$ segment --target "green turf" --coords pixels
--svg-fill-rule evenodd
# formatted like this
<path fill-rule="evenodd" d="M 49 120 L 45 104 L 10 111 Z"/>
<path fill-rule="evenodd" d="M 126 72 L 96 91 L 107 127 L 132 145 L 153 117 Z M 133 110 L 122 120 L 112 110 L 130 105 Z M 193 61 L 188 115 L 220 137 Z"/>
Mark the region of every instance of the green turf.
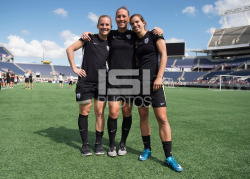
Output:
<path fill-rule="evenodd" d="M 244 91 L 211 91 L 207 89 L 191 88 L 166 88 L 168 118 L 172 131 L 173 153 L 184 169 L 182 173 L 177 173 L 163 165 L 164 155 L 158 132 L 158 125 L 151 110 L 150 114 L 152 150 L 152 157 L 143 162 L 138 161 L 138 156 L 143 148 L 139 126 L 139 119 L 137 109 L 133 108 L 133 123 L 127 143 L 128 154 L 125 156 L 112 158 L 105 156 L 82 157 L 80 153 L 81 141 L 78 130 L 77 120 L 78 116 L 78 106 L 75 100 L 74 88 L 70 90 L 66 84 L 61 90 L 58 84 L 34 84 L 34 90 L 25 90 L 23 84 L 11 89 L 1 89 L 0 95 L 0 178 L 248 178 L 250 174 L 250 92 Z M 95 118 L 92 110 L 89 119 L 89 140 L 93 150 L 95 138 Z M 119 142 L 121 134 L 121 116 L 118 120 L 117 143 Z M 106 151 L 108 147 L 108 136 L 106 126 L 103 141 Z M 104 113 L 107 120 L 108 107 Z"/>

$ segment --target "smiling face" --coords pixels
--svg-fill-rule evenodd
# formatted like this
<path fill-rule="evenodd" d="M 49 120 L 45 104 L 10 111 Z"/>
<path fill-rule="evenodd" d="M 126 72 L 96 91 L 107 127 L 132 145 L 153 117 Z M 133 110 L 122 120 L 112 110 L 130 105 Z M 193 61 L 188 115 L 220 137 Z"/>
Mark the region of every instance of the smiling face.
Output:
<path fill-rule="evenodd" d="M 100 18 L 98 23 L 97 27 L 99 30 L 99 34 L 102 36 L 107 36 L 109 33 L 112 27 L 111 24 L 111 20 L 110 18 L 105 16 L 105 17 Z"/>
<path fill-rule="evenodd" d="M 127 25 L 129 21 L 129 15 L 127 10 L 123 9 L 119 9 L 116 14 L 116 22 L 118 27 L 118 31 L 121 30 L 125 30 L 123 29 L 127 30 Z"/>
<path fill-rule="evenodd" d="M 138 34 L 143 33 L 145 30 L 146 32 L 145 28 L 145 24 L 147 24 L 143 21 L 142 20 L 140 17 L 135 15 L 135 16 L 132 17 L 130 21 L 130 25 L 131 25 L 133 31 Z"/>

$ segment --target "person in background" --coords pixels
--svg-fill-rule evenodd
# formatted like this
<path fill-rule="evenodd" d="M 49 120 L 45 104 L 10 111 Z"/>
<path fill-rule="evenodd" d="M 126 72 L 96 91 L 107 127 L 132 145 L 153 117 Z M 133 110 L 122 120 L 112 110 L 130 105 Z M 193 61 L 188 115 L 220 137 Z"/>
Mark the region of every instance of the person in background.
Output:
<path fill-rule="evenodd" d="M 7 74 L 6 72 L 7 85 L 6 86 L 7 88 L 10 87 L 10 81 L 11 77 L 10 70 L 8 70 Z"/>
<path fill-rule="evenodd" d="M 69 88 L 72 88 L 73 82 L 73 77 L 70 73 L 69 75 L 68 81 L 69 85 Z"/>
<path fill-rule="evenodd" d="M 33 89 L 33 75 L 32 71 L 30 71 L 29 80 L 29 88 Z"/>
<path fill-rule="evenodd" d="M 10 76 L 11 77 L 10 80 L 10 88 L 13 88 L 14 84 L 14 81 L 15 75 L 13 70 Z"/>
<path fill-rule="evenodd" d="M 63 88 L 63 77 L 61 73 L 60 72 L 59 79 L 59 88 Z"/>
<path fill-rule="evenodd" d="M 25 83 L 25 89 L 28 89 L 29 87 L 29 77 L 30 75 L 29 70 L 26 70 L 25 75 L 24 73 Z"/>

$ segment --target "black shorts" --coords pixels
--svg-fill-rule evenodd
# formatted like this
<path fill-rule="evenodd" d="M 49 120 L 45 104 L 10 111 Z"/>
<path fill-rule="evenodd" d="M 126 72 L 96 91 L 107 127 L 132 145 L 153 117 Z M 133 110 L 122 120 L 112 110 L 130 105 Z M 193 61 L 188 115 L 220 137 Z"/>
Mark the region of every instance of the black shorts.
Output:
<path fill-rule="evenodd" d="M 29 78 L 25 78 L 25 83 L 28 83 L 29 82 Z"/>
<path fill-rule="evenodd" d="M 11 78 L 11 82 L 14 82 L 14 78 Z"/>
<path fill-rule="evenodd" d="M 76 101 L 83 101 L 94 98 L 100 101 L 106 101 L 106 95 L 100 95 L 98 92 L 98 83 L 82 82 L 78 82 L 76 88 Z"/>
<path fill-rule="evenodd" d="M 30 81 L 28 82 L 33 83 L 33 80 L 31 79 L 28 80 Z"/>
<path fill-rule="evenodd" d="M 63 81 L 59 81 L 59 83 L 63 83 Z"/>
<path fill-rule="evenodd" d="M 128 85 L 112 85 L 108 83 L 107 84 L 108 88 L 107 91 L 108 94 L 110 89 L 111 90 L 113 91 L 109 94 L 107 95 L 108 101 L 113 101 L 111 102 L 118 101 L 123 101 L 127 103 L 133 103 L 135 95 L 137 95 L 132 90 L 132 86 Z M 122 79 L 126 82 L 130 83 L 132 82 L 128 82 L 132 79 Z"/>
<path fill-rule="evenodd" d="M 71 82 L 70 80 L 69 85 L 72 85 L 72 81 Z"/>
<path fill-rule="evenodd" d="M 0 78 L 0 82 L 2 82 L 2 78 Z"/>
<path fill-rule="evenodd" d="M 163 89 L 164 88 L 160 88 L 160 89 L 156 91 L 150 90 L 150 94 L 148 95 L 141 95 L 135 96 L 134 101 L 135 106 L 140 107 L 146 107 L 150 105 L 153 107 L 164 107 L 168 106 L 166 104 L 165 95 Z"/>
<path fill-rule="evenodd" d="M 10 83 L 10 79 L 7 79 L 7 83 Z"/>

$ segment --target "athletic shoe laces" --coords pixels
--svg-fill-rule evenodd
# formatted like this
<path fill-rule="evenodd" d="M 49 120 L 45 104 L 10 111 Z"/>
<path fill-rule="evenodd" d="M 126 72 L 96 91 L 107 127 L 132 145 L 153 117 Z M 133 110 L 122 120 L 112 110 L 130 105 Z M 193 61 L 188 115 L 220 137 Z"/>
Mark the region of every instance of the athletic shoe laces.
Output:
<path fill-rule="evenodd" d="M 143 157 L 147 156 L 150 151 L 150 149 L 144 149 L 141 155 Z"/>
<path fill-rule="evenodd" d="M 179 167 L 179 165 L 176 161 L 176 158 L 171 156 L 172 157 L 169 157 L 168 161 L 167 159 L 167 164 L 172 166 L 173 167 Z"/>

